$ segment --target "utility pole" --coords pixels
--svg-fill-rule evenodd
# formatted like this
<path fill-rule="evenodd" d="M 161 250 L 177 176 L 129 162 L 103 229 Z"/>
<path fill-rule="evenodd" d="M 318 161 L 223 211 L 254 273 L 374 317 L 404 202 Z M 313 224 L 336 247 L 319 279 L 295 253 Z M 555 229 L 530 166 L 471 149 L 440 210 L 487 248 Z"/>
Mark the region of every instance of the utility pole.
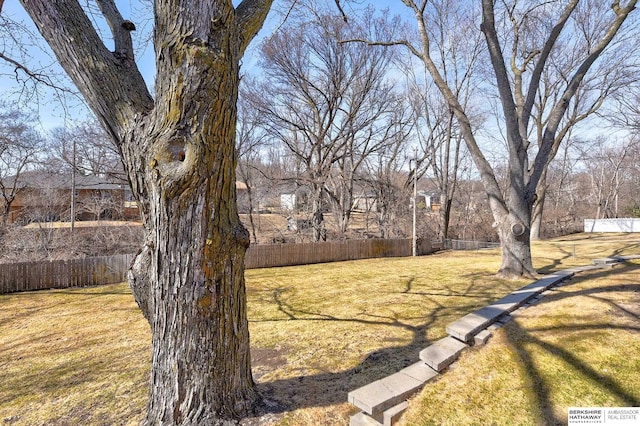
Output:
<path fill-rule="evenodd" d="M 412 256 L 417 256 L 417 177 L 418 167 L 417 148 L 415 148 L 414 153 L 413 188 L 413 216 L 412 239 Z"/>
<path fill-rule="evenodd" d="M 73 141 L 72 164 L 72 174 L 71 197 L 71 219 L 70 217 L 71 223 L 71 234 L 75 233 L 74 232 L 75 222 L 76 190 L 76 141 L 74 137 Z"/>

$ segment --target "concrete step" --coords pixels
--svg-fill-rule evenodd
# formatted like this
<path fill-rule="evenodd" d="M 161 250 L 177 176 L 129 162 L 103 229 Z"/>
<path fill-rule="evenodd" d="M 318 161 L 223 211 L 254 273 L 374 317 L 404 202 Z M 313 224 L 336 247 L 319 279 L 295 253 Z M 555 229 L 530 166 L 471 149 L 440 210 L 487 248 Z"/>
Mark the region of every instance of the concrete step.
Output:
<path fill-rule="evenodd" d="M 593 259 L 592 262 L 593 265 L 613 265 L 622 262 L 623 260 L 619 258 L 613 257 L 610 257 L 606 258 L 601 258 Z"/>
<path fill-rule="evenodd" d="M 403 413 L 407 410 L 409 406 L 407 401 L 403 401 L 403 402 L 383 412 L 383 426 L 394 426 L 399 420 Z"/>
<path fill-rule="evenodd" d="M 464 342 L 472 343 L 474 335 L 486 328 L 494 322 L 501 316 L 515 310 L 526 303 L 537 295 L 562 281 L 573 276 L 573 272 L 561 271 L 546 276 L 502 298 L 494 303 L 473 312 L 446 326 L 446 332 L 451 336 Z"/>
<path fill-rule="evenodd" d="M 606 267 L 604 266 L 610 267 L 614 265 L 619 263 L 623 263 L 630 260 L 640 259 L 640 255 L 626 255 L 622 256 L 615 256 L 604 258 L 598 258 L 592 260 L 592 265 L 602 267 Z"/>
<path fill-rule="evenodd" d="M 492 333 L 486 329 L 479 332 L 479 333 L 474 336 L 474 346 L 478 346 L 486 344 L 489 339 L 492 335 Z"/>
<path fill-rule="evenodd" d="M 349 426 L 382 426 L 382 424 L 371 417 L 362 411 L 350 417 Z"/>
<path fill-rule="evenodd" d="M 386 410 L 399 404 L 404 401 L 424 386 L 426 382 L 437 376 L 437 372 L 431 369 L 422 363 L 416 363 L 396 373 L 352 391 L 348 393 L 348 401 L 376 419 L 382 420 L 382 413 Z"/>
<path fill-rule="evenodd" d="M 486 328 L 505 312 L 503 309 L 487 306 L 476 311 L 466 315 L 458 320 L 451 323 L 446 326 L 446 332 L 451 336 L 463 342 L 471 342 L 475 334 Z"/>
<path fill-rule="evenodd" d="M 352 416 L 351 415 L 349 426 L 394 426 L 399 420 L 403 413 L 407 410 L 409 405 L 407 401 L 404 401 L 399 404 L 392 407 L 382 413 L 381 422 L 362 411 Z"/>
<path fill-rule="evenodd" d="M 575 273 L 587 272 L 590 271 L 600 269 L 602 268 L 602 266 L 593 264 L 595 265 L 589 265 L 571 268 L 564 271 Z"/>
<path fill-rule="evenodd" d="M 448 336 L 434 343 L 420 352 L 420 359 L 436 371 L 441 372 L 458 358 L 460 352 L 469 346 L 465 343 L 452 337 Z"/>

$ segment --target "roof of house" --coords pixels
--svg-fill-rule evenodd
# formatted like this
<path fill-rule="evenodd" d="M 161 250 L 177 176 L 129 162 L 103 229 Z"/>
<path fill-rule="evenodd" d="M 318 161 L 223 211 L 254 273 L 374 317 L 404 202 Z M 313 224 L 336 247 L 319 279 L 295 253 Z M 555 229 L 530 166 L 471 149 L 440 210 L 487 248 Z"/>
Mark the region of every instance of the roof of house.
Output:
<path fill-rule="evenodd" d="M 18 188 L 61 189 L 71 189 L 72 185 L 72 177 L 71 173 L 55 173 L 39 171 L 23 172 L 19 177 Z M 76 174 L 76 190 L 124 190 L 128 189 L 128 185 L 106 178 L 94 175 L 86 175 Z M 236 181 L 236 190 L 247 190 L 247 185 L 240 181 Z M 15 175 L 3 180 L 6 186 L 11 186 Z"/>
<path fill-rule="evenodd" d="M 53 173 L 37 171 L 23 173 L 19 176 L 18 187 L 22 189 L 26 188 L 53 189 L 71 189 L 72 185 L 72 175 L 69 173 Z M 99 176 L 76 174 L 76 190 L 124 190 L 127 186 Z M 11 185 L 16 176 L 12 176 L 4 180 L 6 185 Z"/>

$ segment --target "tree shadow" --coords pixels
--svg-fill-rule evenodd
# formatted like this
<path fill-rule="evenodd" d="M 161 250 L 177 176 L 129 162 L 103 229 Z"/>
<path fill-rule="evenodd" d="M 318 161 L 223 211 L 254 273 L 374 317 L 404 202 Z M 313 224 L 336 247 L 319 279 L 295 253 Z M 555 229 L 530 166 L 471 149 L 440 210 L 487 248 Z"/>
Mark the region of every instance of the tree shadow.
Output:
<path fill-rule="evenodd" d="M 550 343 L 540 338 L 537 334 L 547 332 L 559 333 L 576 332 L 589 332 L 607 330 L 619 330 L 640 332 L 640 313 L 621 304 L 600 295 L 612 292 L 621 292 L 636 293 L 640 292 L 640 284 L 627 284 L 616 286 L 569 291 L 565 286 L 562 292 L 556 292 L 545 296 L 539 304 L 546 304 L 578 296 L 585 296 L 607 304 L 617 314 L 631 320 L 634 324 L 616 324 L 612 322 L 597 322 L 586 324 L 571 323 L 544 327 L 523 328 L 517 321 L 509 322 L 505 328 L 505 335 L 510 349 L 517 355 L 527 377 L 531 382 L 534 388 L 531 404 L 542 414 L 544 424 L 557 425 L 566 424 L 566 419 L 559 418 L 555 409 L 550 386 L 544 375 L 543 368 L 535 359 L 534 351 L 538 350 L 560 360 L 589 381 L 603 388 L 626 406 L 640 406 L 640 397 L 625 390 L 613 376 L 603 371 L 598 371 L 594 366 L 578 357 L 575 351 L 568 349 L 566 345 Z M 610 269 L 576 279 L 576 281 L 587 280 L 606 276 L 612 273 Z M 640 265 L 627 265 L 628 270 L 640 270 Z"/>
<path fill-rule="evenodd" d="M 556 271 L 563 266 L 563 261 L 576 256 L 575 249 L 575 244 L 573 245 L 574 249 L 570 250 L 566 249 L 558 244 L 553 244 L 555 248 L 564 255 L 560 258 L 554 258 L 551 263 L 537 269 L 539 273 L 546 274 Z M 614 257 L 629 253 L 635 250 L 636 252 L 640 247 L 640 243 L 630 243 L 628 244 L 614 249 L 607 253 L 598 254 L 598 257 Z M 588 236 L 587 237 L 578 239 L 556 240 L 559 243 L 573 243 L 583 241 L 591 241 L 601 239 L 606 239 L 605 237 L 595 236 L 594 237 Z"/>
<path fill-rule="evenodd" d="M 330 371 L 281 379 L 258 382 L 257 389 L 267 402 L 260 409 L 260 413 L 273 413 L 277 414 L 310 407 L 324 407 L 346 403 L 348 392 L 392 374 L 417 361 L 419 351 L 432 343 L 426 336 L 426 331 L 444 316 L 450 315 L 449 308 L 431 297 L 461 297 L 483 299 L 491 297 L 470 286 L 462 293 L 446 294 L 438 291 L 428 292 L 413 290 L 410 280 L 397 294 L 413 294 L 427 298 L 437 306 L 421 319 L 418 325 L 408 322 L 418 318 L 398 318 L 390 316 L 366 314 L 356 317 L 340 317 L 317 311 L 296 308 L 285 300 L 282 289 L 273 290 L 272 298 L 285 318 L 265 321 L 317 321 L 320 328 L 324 322 L 345 322 L 358 324 L 364 327 L 375 326 L 390 326 L 411 332 L 411 341 L 404 345 L 382 348 L 366 355 L 359 364 L 352 368 L 336 372 Z M 613 395 L 631 406 L 640 404 L 639 398 L 622 388 L 614 379 L 581 360 L 571 351 L 541 339 L 534 334 L 541 331 L 589 331 L 603 329 L 615 329 L 640 331 L 640 325 L 592 324 L 586 325 L 574 324 L 535 329 L 525 329 L 513 321 L 506 326 L 508 343 L 519 357 L 525 373 L 535 388 L 533 404 L 543 414 L 545 424 L 562 424 L 565 420 L 559 418 L 555 412 L 550 387 L 536 362 L 530 348 L 534 347 L 561 359 L 590 380 L 604 386 Z M 604 298 L 599 294 L 613 291 L 640 292 L 640 283 L 614 287 L 585 289 L 571 292 L 566 286 L 561 292 L 548 294 L 540 303 L 548 303 L 565 298 L 581 295 L 601 299 L 624 315 L 637 321 L 639 316 L 634 310 Z M 612 270 L 606 269 L 579 279 L 589 280 L 611 274 Z M 640 265 L 626 265 L 631 270 L 640 269 Z"/>
<path fill-rule="evenodd" d="M 541 268 L 538 268 L 537 271 L 542 274 L 548 274 L 558 270 L 558 268 L 562 266 L 562 262 L 567 259 L 571 258 L 574 254 L 560 247 L 555 247 L 564 255 L 560 258 L 554 258 L 551 264 L 546 265 Z"/>
<path fill-rule="evenodd" d="M 391 294 L 417 296 L 430 307 L 425 315 L 417 317 L 404 317 L 362 312 L 344 318 L 318 310 L 304 309 L 289 304 L 284 295 L 288 288 L 277 288 L 272 291 L 271 300 L 282 315 L 272 319 L 253 320 L 249 322 L 296 321 L 311 321 L 315 323 L 312 327 L 321 327 L 328 323 L 349 323 L 364 327 L 391 327 L 405 331 L 410 335 L 406 344 L 382 348 L 366 354 L 356 366 L 342 371 L 322 371 L 316 374 L 302 375 L 279 380 L 263 381 L 258 380 L 257 389 L 266 401 L 260 409 L 260 413 L 282 413 L 308 407 L 324 407 L 346 403 L 348 398 L 347 394 L 351 391 L 392 374 L 418 361 L 420 351 L 433 343 L 427 337 L 427 332 L 438 323 L 442 325 L 443 319 L 456 316 L 467 309 L 471 310 L 484 303 L 488 303 L 493 296 L 489 289 L 478 291 L 472 283 L 462 292 L 445 287 L 440 291 L 427 292 L 417 291 L 413 287 L 413 279 L 409 278 L 400 289 Z M 475 299 L 467 306 L 447 306 L 437 299 L 452 297 Z M 264 349 L 254 348 L 254 359 L 265 354 Z M 282 354 L 273 352 L 274 360 L 284 361 Z M 253 363 L 255 372 L 260 366 Z M 393 342 L 395 337 L 384 341 Z"/>
<path fill-rule="evenodd" d="M 9 325 L 24 318 L 42 314 L 53 309 L 59 310 L 60 308 L 86 302 L 86 306 L 83 311 L 77 311 L 77 315 L 85 313 L 90 316 L 92 309 L 91 303 L 105 296 L 126 296 L 132 300 L 137 310 L 138 307 L 134 300 L 128 285 L 120 288 L 117 284 L 110 284 L 105 286 L 92 286 L 87 288 L 59 289 L 47 289 L 5 294 L 3 297 L 21 299 L 32 302 L 37 298 L 41 298 L 38 303 L 28 303 L 23 312 L 12 313 L 10 317 L 3 319 L 5 325 Z M 126 306 L 119 306 L 116 310 L 128 310 L 132 308 Z M 109 286 L 109 289 L 101 291 L 89 291 L 88 288 L 96 290 L 101 290 Z M 64 296 L 64 298 L 57 297 L 53 298 L 50 296 Z"/>

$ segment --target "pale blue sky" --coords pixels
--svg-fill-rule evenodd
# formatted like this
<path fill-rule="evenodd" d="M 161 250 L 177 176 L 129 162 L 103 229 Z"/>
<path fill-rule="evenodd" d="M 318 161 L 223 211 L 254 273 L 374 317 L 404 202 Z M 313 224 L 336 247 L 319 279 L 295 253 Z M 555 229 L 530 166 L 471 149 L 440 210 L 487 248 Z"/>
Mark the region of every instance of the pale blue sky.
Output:
<path fill-rule="evenodd" d="M 145 78 L 152 91 L 155 72 L 153 49 L 150 41 L 144 43 L 142 39 L 146 37 L 148 39 L 151 28 L 150 9 L 142 7 L 140 0 L 115 0 L 124 18 L 129 19 L 136 23 L 137 30 L 134 35 L 138 66 Z M 33 108 L 37 108 L 41 118 L 43 128 L 48 129 L 64 125 L 65 121 L 86 118 L 89 113 L 79 100 L 69 100 L 69 107 L 65 110 L 50 91 L 44 91 L 44 96 L 37 102 L 32 102 Z M 281 25 L 283 18 L 292 0 L 276 0 L 274 7 L 262 31 L 252 43 L 243 59 L 243 70 L 250 69 L 257 61 L 257 49 L 262 38 L 270 34 Z M 3 16 L 11 17 L 17 20 L 24 19 L 30 22 L 28 17 L 17 0 L 6 0 L 3 9 Z M 379 9 L 393 6 L 393 12 L 403 13 L 410 19 L 410 14 L 399 0 L 373 0 L 369 2 Z M 46 54 L 32 49 L 30 53 L 35 64 L 47 64 L 53 62 L 53 53 Z M 0 89 L 7 99 L 7 93 L 11 93 L 11 87 L 15 88 L 15 82 L 6 76 L 0 76 Z M 356 6 L 343 2 L 345 9 L 349 15 L 352 7 L 362 7 L 365 2 L 355 2 Z M 327 3 L 330 8 L 334 4 L 334 0 L 319 0 Z M 40 45 L 47 51 L 46 44 L 41 40 Z M 107 28 L 103 24 L 97 23 L 98 27 Z M 104 31 L 105 37 L 109 35 L 108 31 Z M 146 0 L 146 5 L 151 3 Z"/>
<path fill-rule="evenodd" d="M 136 52 L 136 62 L 152 92 L 155 76 L 155 66 L 153 47 L 149 37 L 152 23 L 150 17 L 150 1 L 128 0 L 115 0 L 124 18 L 133 21 L 136 25 L 137 31 L 133 33 Z M 86 117 L 89 113 L 79 100 L 68 99 L 69 106 L 65 109 L 57 99 L 57 95 L 50 90 L 42 89 L 40 98 L 27 103 L 40 115 L 42 127 L 46 130 L 63 125 L 67 122 Z M 244 71 L 255 65 L 257 61 L 257 48 L 261 39 L 271 33 L 282 23 L 283 15 L 290 5 L 292 0 L 276 1 L 261 32 L 251 44 L 242 61 Z M 29 66 L 35 68 L 45 67 L 55 61 L 55 57 L 46 44 L 38 35 L 40 48 L 29 49 Z M 33 33 L 38 33 L 34 25 L 20 4 L 17 0 L 6 0 L 2 12 L 3 16 L 18 21 L 25 21 Z M 0 69 L 4 66 L 4 75 L 0 76 L 0 90 L 5 94 L 16 91 L 19 86 L 17 82 L 7 75 L 13 72 L 11 67 L 6 68 L 6 64 L 0 64 Z M 110 47 L 110 35 L 104 22 L 93 20 L 97 27 L 102 28 L 106 45 Z M 399 0 L 372 0 L 370 3 L 380 8 L 388 7 L 390 3 L 399 4 Z M 64 72 L 56 64 L 54 68 L 63 76 Z M 8 102 L 14 102 L 18 95 L 9 98 Z M 64 76 L 69 87 L 73 87 L 71 82 Z M 334 4 L 332 0 L 327 0 L 330 7 Z M 6 54 L 11 57 L 11 53 L 4 48 Z M 345 9 L 349 12 L 350 5 L 346 5 Z M 99 12 L 94 15 L 99 17 Z"/>

